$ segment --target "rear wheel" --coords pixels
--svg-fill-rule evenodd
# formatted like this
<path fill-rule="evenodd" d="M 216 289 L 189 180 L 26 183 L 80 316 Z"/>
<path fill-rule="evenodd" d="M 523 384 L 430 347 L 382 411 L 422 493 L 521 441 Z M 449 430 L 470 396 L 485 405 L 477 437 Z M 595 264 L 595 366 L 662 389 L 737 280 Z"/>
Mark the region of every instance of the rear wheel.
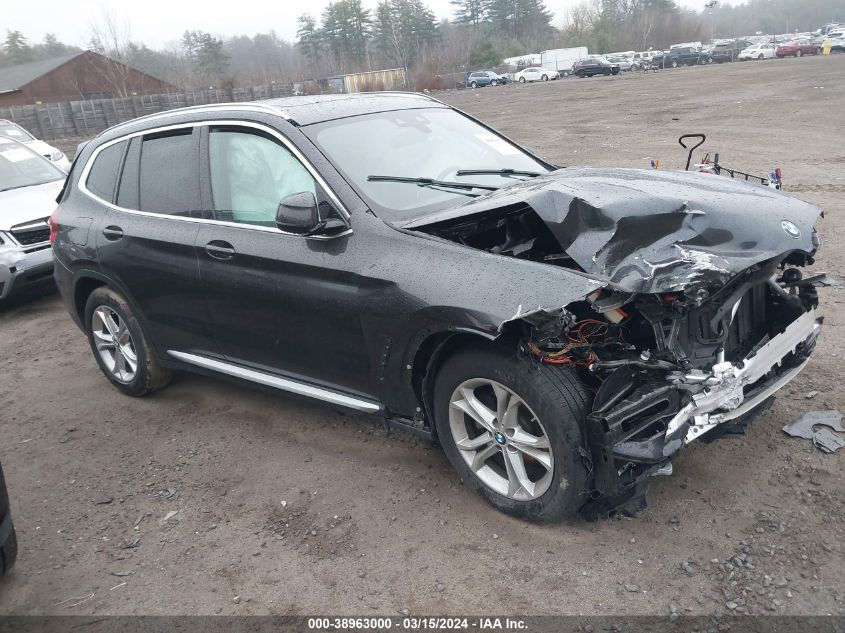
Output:
<path fill-rule="evenodd" d="M 555 521 L 576 513 L 584 501 L 583 493 L 587 475 L 581 455 L 584 445 L 582 429 L 589 397 L 571 369 L 534 364 L 516 355 L 496 348 L 477 348 L 457 354 L 445 362 L 436 378 L 434 397 L 434 417 L 438 436 L 448 458 L 465 482 L 500 511 L 533 521 Z"/>
<path fill-rule="evenodd" d="M 103 373 L 116 388 L 127 395 L 142 396 L 162 387 L 170 381 L 171 373 L 160 367 L 150 344 L 126 299 L 116 292 L 106 287 L 100 287 L 92 292 L 86 304 L 85 323 L 90 345 L 95 358 Z"/>
<path fill-rule="evenodd" d="M 519 78 L 519 82 L 523 84 L 526 83 L 526 78 L 524 76 Z"/>
<path fill-rule="evenodd" d="M 499 84 L 498 80 L 495 79 L 491 81 L 491 85 L 493 86 L 497 86 Z"/>
<path fill-rule="evenodd" d="M 580 78 L 584 78 L 586 77 L 586 73 L 584 70 L 580 70 L 577 72 L 577 76 Z"/>
<path fill-rule="evenodd" d="M 796 53 L 796 57 L 801 58 L 803 54 L 801 50 L 798 50 Z"/>
<path fill-rule="evenodd" d="M 759 54 L 757 59 L 759 60 L 763 60 L 764 59 L 764 55 L 762 53 L 760 54 Z"/>
<path fill-rule="evenodd" d="M 604 76 L 608 76 L 611 74 L 611 70 L 607 68 L 603 68 L 602 73 Z"/>
<path fill-rule="evenodd" d="M 672 61 L 671 66 L 673 68 L 677 68 L 679 65 L 677 61 Z"/>
<path fill-rule="evenodd" d="M 544 75 L 541 76 L 541 80 L 544 81 L 548 81 L 548 76 L 544 74 Z"/>
<path fill-rule="evenodd" d="M 470 83 L 470 87 L 474 89 L 477 87 L 477 83 L 474 81 Z"/>

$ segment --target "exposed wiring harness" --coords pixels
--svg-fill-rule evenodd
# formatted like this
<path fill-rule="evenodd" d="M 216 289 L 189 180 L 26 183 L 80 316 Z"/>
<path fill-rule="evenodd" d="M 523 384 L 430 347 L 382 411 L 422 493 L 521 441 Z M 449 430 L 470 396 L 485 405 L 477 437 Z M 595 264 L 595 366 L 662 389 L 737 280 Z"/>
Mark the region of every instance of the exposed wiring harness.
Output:
<path fill-rule="evenodd" d="M 608 323 L 594 319 L 586 319 L 578 322 L 565 332 L 565 339 L 561 348 L 554 351 L 545 351 L 529 340 L 527 346 L 531 353 L 542 362 L 550 364 L 574 367 L 579 366 L 588 367 L 599 359 L 592 350 L 591 346 L 604 340 L 607 336 L 610 328 Z M 621 328 L 618 333 L 621 339 Z"/>

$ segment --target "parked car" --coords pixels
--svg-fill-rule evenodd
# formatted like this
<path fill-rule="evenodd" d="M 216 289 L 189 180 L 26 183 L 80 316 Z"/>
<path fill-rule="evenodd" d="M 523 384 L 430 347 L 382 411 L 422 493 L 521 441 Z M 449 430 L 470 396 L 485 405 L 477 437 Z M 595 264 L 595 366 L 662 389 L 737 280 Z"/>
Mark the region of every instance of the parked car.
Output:
<path fill-rule="evenodd" d="M 740 61 L 749 60 L 756 60 L 771 59 L 775 57 L 775 46 L 769 42 L 761 42 L 761 43 L 747 47 L 740 52 L 738 58 Z"/>
<path fill-rule="evenodd" d="M 337 407 L 370 413 L 439 442 L 463 480 L 503 512 L 534 520 L 553 520 L 579 512 L 594 518 L 642 502 L 651 475 L 666 474 L 677 451 L 699 437 L 739 432 L 805 365 L 819 333 L 817 293 L 800 269 L 812 263 L 819 243 L 814 228 L 820 209 L 766 187 L 708 174 L 629 169 L 556 167 L 475 119 L 425 95 L 406 92 L 301 97 L 173 110 L 118 124 L 82 147 L 50 222 L 57 284 L 71 317 L 87 336 L 94 360 L 110 383 L 123 394 L 140 397 L 166 385 L 173 370 L 200 371 L 323 401 Z"/>
<path fill-rule="evenodd" d="M 633 63 L 633 70 L 638 70 L 650 66 L 651 60 L 658 53 L 654 51 L 645 51 L 641 52 L 635 52 L 631 59 Z"/>
<path fill-rule="evenodd" d="M 621 71 L 625 72 L 632 71 L 635 67 L 633 60 L 628 58 L 622 57 L 609 57 L 605 59 L 608 63 L 617 65 Z"/>
<path fill-rule="evenodd" d="M 15 563 L 17 555 L 17 538 L 12 519 L 8 494 L 4 474 L 0 464 L 0 576 L 4 575 L 9 572 Z"/>
<path fill-rule="evenodd" d="M 56 206 L 56 198 L 67 175 L 56 166 L 28 146 L 6 137 L 0 137 L 0 300 L 8 298 L 12 294 L 36 283 L 51 279 L 53 270 L 52 252 L 50 248 L 48 218 Z"/>
<path fill-rule="evenodd" d="M 620 68 L 618 64 L 612 63 L 599 58 L 588 58 L 577 61 L 573 66 L 573 74 L 580 78 L 591 77 L 598 75 L 606 76 L 619 74 Z"/>
<path fill-rule="evenodd" d="M 483 70 L 481 71 L 475 71 L 470 74 L 467 80 L 467 86 L 471 88 L 490 86 L 496 86 L 507 82 L 506 78 L 493 71 Z"/>
<path fill-rule="evenodd" d="M 652 58 L 652 66 L 656 66 L 662 68 L 677 68 L 681 66 L 691 66 L 712 63 L 713 59 L 710 54 L 699 50 L 693 47 L 678 47 L 672 49 L 667 53 L 659 53 Z"/>
<path fill-rule="evenodd" d="M 831 52 L 845 52 L 845 31 L 831 31 L 826 37 L 830 40 L 831 44 Z M 823 42 L 819 47 L 823 46 Z"/>
<path fill-rule="evenodd" d="M 777 58 L 792 57 L 801 57 L 805 55 L 816 55 L 819 51 L 819 47 L 809 39 L 798 39 L 778 45 L 775 50 L 775 54 Z"/>
<path fill-rule="evenodd" d="M 719 63 L 733 62 L 738 60 L 740 53 L 752 44 L 746 40 L 739 39 L 714 45 L 711 54 L 712 62 Z"/>
<path fill-rule="evenodd" d="M 555 70 L 539 67 L 530 67 L 522 70 L 514 75 L 514 80 L 522 83 L 538 81 L 546 81 L 559 79 L 560 74 Z"/>
<path fill-rule="evenodd" d="M 23 128 L 15 123 L 4 119 L 0 119 L 0 136 L 10 138 L 26 145 L 53 163 L 62 170 L 66 172 L 70 169 L 70 162 L 64 153 L 60 150 L 35 137 Z"/>

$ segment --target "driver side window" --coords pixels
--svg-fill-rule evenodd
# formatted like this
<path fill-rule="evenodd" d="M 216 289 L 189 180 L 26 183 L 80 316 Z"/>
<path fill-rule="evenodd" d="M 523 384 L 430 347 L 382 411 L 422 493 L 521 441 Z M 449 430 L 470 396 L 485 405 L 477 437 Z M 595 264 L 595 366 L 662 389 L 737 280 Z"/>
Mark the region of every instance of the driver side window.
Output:
<path fill-rule="evenodd" d="M 309 192 L 316 194 L 315 181 L 309 172 L 287 148 L 271 136 L 256 130 L 228 127 L 212 127 L 209 131 L 208 140 L 211 183 L 215 219 L 253 225 L 274 226 L 279 202 L 284 198 L 294 193 Z"/>

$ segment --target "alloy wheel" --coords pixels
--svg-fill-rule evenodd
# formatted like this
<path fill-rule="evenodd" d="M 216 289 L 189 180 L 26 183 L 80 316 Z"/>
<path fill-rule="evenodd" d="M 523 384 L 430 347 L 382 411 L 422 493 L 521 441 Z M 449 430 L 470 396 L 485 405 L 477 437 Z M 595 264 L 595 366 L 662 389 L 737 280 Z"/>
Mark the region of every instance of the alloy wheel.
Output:
<path fill-rule="evenodd" d="M 91 332 L 95 342 L 97 350 L 104 365 L 114 378 L 123 383 L 129 383 L 134 380 L 137 370 L 137 356 L 135 346 L 128 328 L 124 320 L 111 308 L 103 305 L 94 310 L 91 320 Z"/>
<path fill-rule="evenodd" d="M 463 382 L 454 390 L 449 403 L 449 423 L 453 439 L 461 457 L 482 483 L 496 492 L 511 499 L 527 501 L 541 497 L 550 487 L 554 471 L 554 461 L 550 441 L 541 423 L 522 398 L 510 389 L 495 381 L 482 378 L 473 378 Z"/>

